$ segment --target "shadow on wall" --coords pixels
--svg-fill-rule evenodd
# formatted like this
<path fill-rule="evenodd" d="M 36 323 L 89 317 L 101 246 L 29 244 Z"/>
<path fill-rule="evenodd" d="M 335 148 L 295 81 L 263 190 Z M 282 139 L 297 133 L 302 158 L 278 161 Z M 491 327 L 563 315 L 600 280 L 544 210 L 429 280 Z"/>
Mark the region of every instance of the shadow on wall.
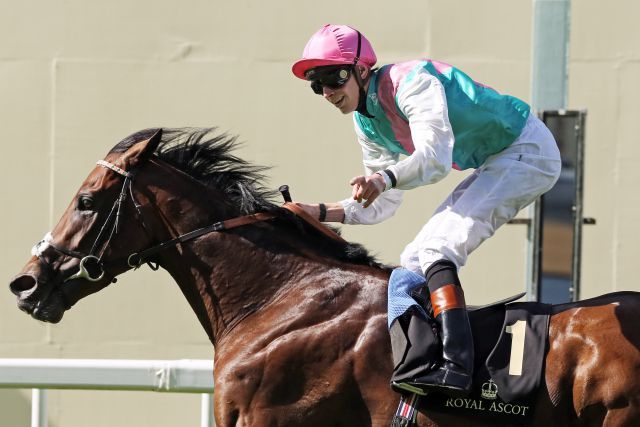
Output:
<path fill-rule="evenodd" d="M 31 400 L 29 396 L 31 390 L 0 389 L 0 426 L 29 426 L 31 421 Z M 56 427 L 51 423 L 47 423 L 51 427 Z"/>

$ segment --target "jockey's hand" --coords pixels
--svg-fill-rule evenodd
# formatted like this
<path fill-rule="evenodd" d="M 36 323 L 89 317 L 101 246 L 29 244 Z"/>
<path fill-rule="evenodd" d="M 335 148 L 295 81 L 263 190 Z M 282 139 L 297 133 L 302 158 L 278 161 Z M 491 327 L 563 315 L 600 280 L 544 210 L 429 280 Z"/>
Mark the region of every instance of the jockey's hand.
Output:
<path fill-rule="evenodd" d="M 386 184 L 384 178 L 378 174 L 374 174 L 367 176 L 358 176 L 351 179 L 350 184 L 352 187 L 352 193 L 354 200 L 356 200 L 360 203 L 365 200 L 363 207 L 366 208 L 384 191 Z"/>

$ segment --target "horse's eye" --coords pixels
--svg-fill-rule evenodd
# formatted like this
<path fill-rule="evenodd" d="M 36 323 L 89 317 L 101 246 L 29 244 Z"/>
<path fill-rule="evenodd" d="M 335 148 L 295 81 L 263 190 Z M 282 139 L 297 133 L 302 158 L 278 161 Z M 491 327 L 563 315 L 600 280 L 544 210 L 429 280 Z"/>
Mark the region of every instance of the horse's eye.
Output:
<path fill-rule="evenodd" d="M 78 208 L 81 210 L 92 210 L 94 206 L 94 203 L 92 198 L 87 196 L 80 196 L 78 204 Z"/>

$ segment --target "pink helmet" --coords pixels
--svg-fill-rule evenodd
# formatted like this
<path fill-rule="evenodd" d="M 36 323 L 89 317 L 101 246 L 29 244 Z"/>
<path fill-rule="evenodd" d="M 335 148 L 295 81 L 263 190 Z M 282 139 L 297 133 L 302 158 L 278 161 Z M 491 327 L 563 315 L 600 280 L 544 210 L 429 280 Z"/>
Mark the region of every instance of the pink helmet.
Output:
<path fill-rule="evenodd" d="M 305 79 L 305 74 L 308 70 L 319 66 L 361 63 L 371 67 L 376 63 L 377 59 L 372 47 L 368 40 L 356 30 L 346 25 L 335 25 L 327 24 L 315 33 L 310 39 L 306 45 L 301 59 L 292 65 L 292 73 L 298 78 Z"/>

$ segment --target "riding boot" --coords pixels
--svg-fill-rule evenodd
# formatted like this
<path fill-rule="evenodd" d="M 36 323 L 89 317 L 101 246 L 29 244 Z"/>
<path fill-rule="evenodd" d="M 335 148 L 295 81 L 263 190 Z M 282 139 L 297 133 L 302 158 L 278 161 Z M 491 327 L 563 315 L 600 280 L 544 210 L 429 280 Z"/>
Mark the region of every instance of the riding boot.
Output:
<path fill-rule="evenodd" d="M 438 368 L 413 381 L 424 391 L 434 390 L 441 391 L 453 396 L 464 396 L 470 393 L 473 373 L 473 339 L 462 288 L 455 264 L 449 261 L 438 261 L 431 266 L 425 274 L 431 297 L 431 304 L 436 321 L 440 327 L 440 332 L 442 339 L 442 362 Z"/>
<path fill-rule="evenodd" d="M 455 397 L 466 396 L 471 390 L 474 361 L 474 355 L 473 340 L 462 288 L 458 279 L 456 266 L 448 261 L 437 261 L 426 272 L 427 283 L 431 294 L 430 298 L 435 319 L 439 326 L 443 345 L 441 366 L 424 375 L 413 379 L 410 384 L 426 392 L 431 391 L 439 391 Z"/>

